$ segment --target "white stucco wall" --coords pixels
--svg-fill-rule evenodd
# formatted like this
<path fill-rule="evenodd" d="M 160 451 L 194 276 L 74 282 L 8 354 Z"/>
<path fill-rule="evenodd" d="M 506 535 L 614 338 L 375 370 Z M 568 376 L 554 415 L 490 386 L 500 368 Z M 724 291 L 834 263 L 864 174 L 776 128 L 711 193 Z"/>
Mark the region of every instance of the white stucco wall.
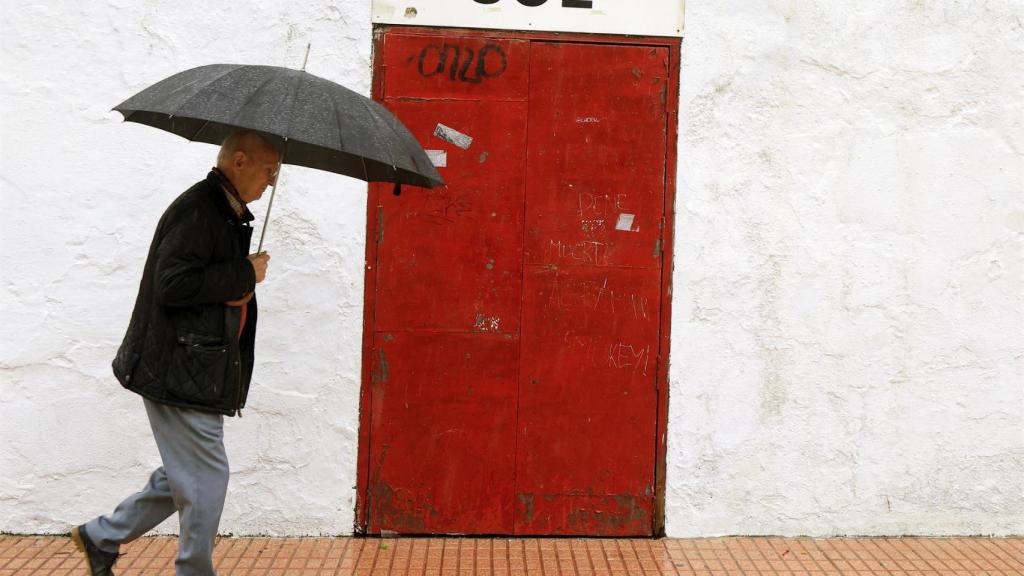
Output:
<path fill-rule="evenodd" d="M 313 44 L 307 71 L 369 94 L 371 41 L 368 1 L 227 3 L 106 1 L 76 3 L 55 1 L 3 3 L 0 120 L 2 126 L 0 239 L 3 279 L 0 283 L 0 440 L 0 531 L 55 532 L 111 508 L 123 497 L 141 488 L 159 459 L 139 397 L 122 390 L 110 374 L 110 361 L 129 319 L 147 249 L 157 220 L 168 202 L 213 166 L 217 147 L 189 142 L 145 126 L 123 123 L 110 108 L 142 88 L 177 71 L 217 61 L 300 66 L 308 42 Z M 266 247 L 273 256 L 267 282 L 261 285 L 257 376 L 243 418 L 226 420 L 226 443 L 233 472 L 221 528 L 225 533 L 336 534 L 352 531 L 361 345 L 365 219 L 365 183 L 306 169 L 284 167 Z M 266 199 L 253 207 L 258 217 L 265 213 Z M 173 521 L 162 530 L 177 531 Z"/>
<path fill-rule="evenodd" d="M 829 3 L 806 1 L 689 1 L 684 46 L 668 464 L 667 529 L 671 536 L 731 534 L 1024 534 L 1024 26 L 1021 0 Z M 0 532 L 59 532 L 111 507 L 140 486 L 159 461 L 139 400 L 116 385 L 108 366 L 128 319 L 153 226 L 167 202 L 211 166 L 215 148 L 128 123 L 108 110 L 130 94 L 176 71 L 216 61 L 299 66 L 307 42 L 314 43 L 308 71 L 368 93 L 371 26 L 369 0 L 224 4 L 111 0 L 76 3 L 9 1 L 0 10 L 0 406 Z M 226 433 L 233 474 L 221 530 L 228 534 L 346 534 L 352 529 L 361 345 L 365 186 L 354 180 L 286 166 L 267 244 L 273 258 L 261 298 L 257 375 L 244 418 L 227 420 Z"/>
<path fill-rule="evenodd" d="M 852 2 L 730 0 L 721 2 L 688 1 L 682 65 L 681 129 L 666 510 L 668 534 L 679 536 L 722 534 L 1024 534 L 1024 2 L 1010 1 L 882 1 Z"/>

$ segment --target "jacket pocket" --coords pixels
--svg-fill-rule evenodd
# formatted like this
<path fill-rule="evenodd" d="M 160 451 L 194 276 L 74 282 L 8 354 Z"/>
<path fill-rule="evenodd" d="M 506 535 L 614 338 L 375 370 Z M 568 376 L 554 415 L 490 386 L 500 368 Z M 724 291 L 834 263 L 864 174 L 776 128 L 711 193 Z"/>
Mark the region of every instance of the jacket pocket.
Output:
<path fill-rule="evenodd" d="M 193 333 L 178 333 L 169 368 L 165 386 L 168 393 L 177 399 L 201 405 L 215 404 L 223 394 L 230 363 L 230 356 L 228 346 L 209 336 Z"/>

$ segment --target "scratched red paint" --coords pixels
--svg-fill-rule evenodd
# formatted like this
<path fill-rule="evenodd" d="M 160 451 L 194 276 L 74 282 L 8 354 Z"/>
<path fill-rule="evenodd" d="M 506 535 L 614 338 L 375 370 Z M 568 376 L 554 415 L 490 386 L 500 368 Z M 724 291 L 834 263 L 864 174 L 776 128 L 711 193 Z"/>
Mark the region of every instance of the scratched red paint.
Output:
<path fill-rule="evenodd" d="M 467 533 L 498 534 L 511 532 L 513 513 L 516 372 L 517 342 L 495 333 L 445 333 L 418 331 L 398 331 L 378 334 L 375 339 L 378 355 L 372 386 L 372 440 L 374 460 L 371 468 L 369 497 L 371 529 L 410 533 Z"/>
<path fill-rule="evenodd" d="M 668 78 L 666 48 L 533 42 L 531 48 L 531 69 L 526 214 L 526 241 L 516 477 L 516 492 L 533 498 L 529 511 L 519 498 L 515 534 L 592 534 L 615 536 L 651 534 L 653 512 L 657 396 L 655 387 L 659 345 L 661 256 L 659 247 L 663 209 L 666 132 L 665 108 L 661 100 Z M 615 228 L 625 213 L 628 226 Z"/>
<path fill-rule="evenodd" d="M 463 331 L 475 328 L 478 316 L 498 320 L 497 331 L 518 335 L 522 269 L 522 213 L 526 143 L 525 102 L 428 100 L 412 102 L 387 99 L 384 104 L 401 118 L 417 138 L 429 148 L 446 150 L 448 167 L 440 169 L 449 186 L 433 190 L 411 189 L 397 198 L 389 192 L 381 195 L 382 205 L 379 257 L 377 296 L 382 305 L 375 310 L 378 330 L 416 329 Z M 432 136 L 438 122 L 471 134 L 475 141 L 467 151 Z"/>
<path fill-rule="evenodd" d="M 651 535 L 653 526 L 662 254 L 660 247 L 665 190 L 667 49 L 647 46 L 573 43 L 450 35 L 410 34 L 388 29 L 379 61 L 384 105 L 397 113 L 425 147 L 447 153 L 444 190 L 408 189 L 398 198 L 381 186 L 370 196 L 378 199 L 372 286 L 372 367 L 365 390 L 369 393 L 368 477 L 366 496 L 368 532 L 495 534 Z M 433 135 L 439 122 L 474 138 L 466 150 Z"/>

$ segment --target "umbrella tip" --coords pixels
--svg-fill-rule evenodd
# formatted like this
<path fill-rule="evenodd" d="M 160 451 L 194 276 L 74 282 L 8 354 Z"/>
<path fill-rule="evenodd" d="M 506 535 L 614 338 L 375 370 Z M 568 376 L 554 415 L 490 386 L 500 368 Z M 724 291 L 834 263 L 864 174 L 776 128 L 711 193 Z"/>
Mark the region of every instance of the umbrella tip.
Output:
<path fill-rule="evenodd" d="M 311 47 L 311 43 L 308 43 L 303 63 L 301 70 L 305 71 L 306 66 Z"/>

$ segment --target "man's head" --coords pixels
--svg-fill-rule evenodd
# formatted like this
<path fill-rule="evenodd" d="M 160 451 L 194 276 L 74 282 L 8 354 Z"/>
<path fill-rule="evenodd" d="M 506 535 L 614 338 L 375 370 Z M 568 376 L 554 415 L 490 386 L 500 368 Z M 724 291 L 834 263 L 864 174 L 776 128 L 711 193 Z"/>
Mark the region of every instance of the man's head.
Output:
<path fill-rule="evenodd" d="M 227 177 L 237 190 L 242 201 L 248 203 L 259 199 L 267 187 L 273 185 L 279 168 L 280 156 L 277 150 L 269 140 L 257 132 L 246 130 L 239 130 L 228 136 L 224 141 L 218 155 L 217 166 Z"/>

